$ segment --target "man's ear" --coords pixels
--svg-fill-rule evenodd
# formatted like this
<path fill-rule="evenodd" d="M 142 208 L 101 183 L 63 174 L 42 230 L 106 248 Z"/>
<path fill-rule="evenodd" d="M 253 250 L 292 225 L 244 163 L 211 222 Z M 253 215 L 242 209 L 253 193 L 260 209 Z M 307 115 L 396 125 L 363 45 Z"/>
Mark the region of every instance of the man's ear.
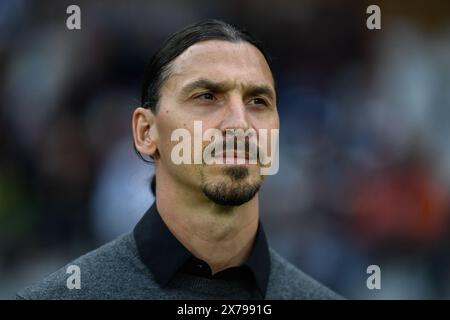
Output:
<path fill-rule="evenodd" d="M 137 150 L 142 154 L 154 157 L 157 156 L 158 147 L 157 149 L 158 137 L 157 130 L 155 120 L 155 116 L 151 110 L 146 108 L 138 107 L 133 113 L 132 119 L 132 123 L 134 142 Z"/>

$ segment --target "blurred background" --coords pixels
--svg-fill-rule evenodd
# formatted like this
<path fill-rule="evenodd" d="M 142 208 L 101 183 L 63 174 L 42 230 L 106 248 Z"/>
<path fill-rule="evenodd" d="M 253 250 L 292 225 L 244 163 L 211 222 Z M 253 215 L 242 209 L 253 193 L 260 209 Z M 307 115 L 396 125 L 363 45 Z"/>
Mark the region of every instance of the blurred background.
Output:
<path fill-rule="evenodd" d="M 1 0 L 0 5 L 0 298 L 9 299 L 20 288 L 59 268 L 69 261 L 131 229 L 154 200 L 149 189 L 153 168 L 140 160 L 132 150 L 131 113 L 139 105 L 141 84 L 145 64 L 167 36 L 187 24 L 207 18 L 218 18 L 247 28 L 265 43 L 273 58 L 273 70 L 278 81 L 280 96 L 278 107 L 281 121 L 280 172 L 267 178 L 261 194 L 261 214 L 270 243 L 297 266 L 347 298 L 370 299 L 450 299 L 450 1 L 326 1 L 322 0 L 142 1 L 43 1 Z M 66 7 L 71 4 L 80 5 L 82 30 L 66 29 Z M 381 267 L 381 291 L 366 288 L 367 267 L 373 263 Z M 371 3 L 381 7 L 381 30 L 368 30 L 366 8 Z"/>

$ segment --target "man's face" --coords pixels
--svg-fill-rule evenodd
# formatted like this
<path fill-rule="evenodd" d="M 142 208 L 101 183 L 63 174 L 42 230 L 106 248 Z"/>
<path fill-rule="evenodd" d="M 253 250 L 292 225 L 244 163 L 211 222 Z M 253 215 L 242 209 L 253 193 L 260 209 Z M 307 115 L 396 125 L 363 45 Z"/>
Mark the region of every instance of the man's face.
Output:
<path fill-rule="evenodd" d="M 210 200 L 222 205 L 240 205 L 252 199 L 258 191 L 263 179 L 260 173 L 260 164 L 204 164 L 174 164 L 171 158 L 172 150 L 178 141 L 171 141 L 171 136 L 175 129 L 186 128 L 194 138 L 194 121 L 201 121 L 203 133 L 210 128 L 219 129 L 225 138 L 228 129 L 254 129 L 257 134 L 250 139 L 250 143 L 259 144 L 258 129 L 267 129 L 270 137 L 270 129 L 279 129 L 279 122 L 273 78 L 269 67 L 262 53 L 254 46 L 246 42 L 235 43 L 224 41 L 211 40 L 196 43 L 174 60 L 169 76 L 161 88 L 158 109 L 155 119 L 158 136 L 157 146 L 159 155 L 158 170 L 165 170 L 171 178 L 187 188 L 201 190 Z M 203 148 L 207 147 L 209 140 L 202 144 Z M 234 155 L 227 152 L 227 156 Z"/>

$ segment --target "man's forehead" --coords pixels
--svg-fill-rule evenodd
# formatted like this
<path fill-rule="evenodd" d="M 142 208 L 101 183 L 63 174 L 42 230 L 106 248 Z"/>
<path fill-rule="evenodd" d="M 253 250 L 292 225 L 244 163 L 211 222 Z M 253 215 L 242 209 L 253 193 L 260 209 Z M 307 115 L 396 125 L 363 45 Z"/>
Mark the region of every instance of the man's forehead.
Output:
<path fill-rule="evenodd" d="M 171 68 L 170 77 L 176 78 L 179 85 L 198 77 L 209 78 L 216 81 L 224 81 L 254 83 L 273 85 L 273 81 L 272 74 L 266 60 L 260 51 L 250 43 L 246 42 L 233 42 L 218 40 L 210 40 L 197 43 L 190 47 L 178 57 L 175 60 Z"/>

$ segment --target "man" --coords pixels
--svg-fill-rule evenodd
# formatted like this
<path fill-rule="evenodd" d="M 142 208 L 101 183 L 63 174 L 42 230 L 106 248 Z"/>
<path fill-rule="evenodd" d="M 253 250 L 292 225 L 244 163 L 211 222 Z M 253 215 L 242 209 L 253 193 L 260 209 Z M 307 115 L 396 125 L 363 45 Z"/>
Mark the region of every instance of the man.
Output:
<path fill-rule="evenodd" d="M 250 152 L 227 147 L 222 153 L 218 147 L 211 153 L 215 160 L 227 160 L 206 163 L 205 159 L 191 163 L 176 160 L 174 132 L 181 129 L 195 137 L 195 122 L 200 122 L 203 130 L 214 129 L 225 137 L 233 130 L 259 132 L 245 137 L 245 147 L 257 146 L 258 154 L 263 154 L 259 133 L 261 129 L 278 131 L 279 125 L 275 84 L 266 55 L 258 42 L 247 33 L 221 21 L 209 20 L 185 28 L 170 37 L 152 59 L 146 70 L 143 88 L 142 105 L 134 111 L 132 121 L 135 149 L 141 155 L 149 155 L 155 163 L 155 176 L 151 185 L 157 200 L 130 234 L 125 235 L 79 258 L 37 284 L 19 292 L 17 297 L 27 299 L 276 299 L 332 299 L 340 297 L 307 276 L 268 247 L 263 228 L 259 220 L 258 191 L 263 179 L 261 162 L 252 163 Z M 68 286 L 70 274 L 66 273 L 70 265 L 79 268 L 79 287 Z M 177 155 L 189 160 L 197 156 L 190 153 Z M 199 154 L 204 156 L 207 144 L 202 141 Z M 214 146 L 223 146 L 225 142 L 219 139 Z"/>

